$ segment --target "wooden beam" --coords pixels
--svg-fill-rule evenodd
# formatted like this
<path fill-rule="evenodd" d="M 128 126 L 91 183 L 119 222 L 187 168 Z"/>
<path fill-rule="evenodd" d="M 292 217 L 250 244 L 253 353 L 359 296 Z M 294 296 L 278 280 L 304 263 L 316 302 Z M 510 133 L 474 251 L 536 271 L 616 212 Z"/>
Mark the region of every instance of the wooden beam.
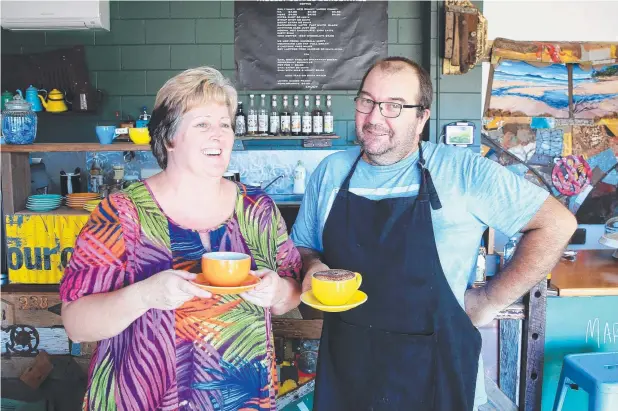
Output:
<path fill-rule="evenodd" d="M 568 92 L 569 112 L 569 116 L 570 118 L 574 118 L 574 114 L 573 89 L 573 65 L 571 64 L 567 64 L 566 67 L 567 67 L 568 81 Z"/>
<path fill-rule="evenodd" d="M 523 320 L 525 317 L 525 308 L 524 304 L 520 302 L 516 302 L 504 309 L 497 315 L 495 319 L 500 320 Z"/>
<path fill-rule="evenodd" d="M 458 67 L 460 62 L 460 33 L 459 24 L 460 18 L 458 14 L 455 14 L 454 19 L 454 30 L 453 51 L 452 56 L 449 63 L 453 66 Z"/>
<path fill-rule="evenodd" d="M 313 320 L 291 319 L 273 318 L 272 320 L 273 334 L 278 337 L 290 338 L 319 339 L 321 335 L 323 320 Z"/>
<path fill-rule="evenodd" d="M 487 88 L 485 91 L 485 96 L 483 112 L 483 116 L 485 116 L 488 111 L 490 107 L 491 96 L 492 92 L 492 87 L 495 69 L 493 65 L 490 65 L 488 76 Z M 492 230 L 494 229 L 489 228 Z"/>
<path fill-rule="evenodd" d="M 528 308 L 527 316 L 523 323 L 522 332 L 522 351 L 519 399 L 519 406 L 521 411 L 536 411 L 541 409 L 545 335 L 547 296 L 547 280 L 544 279 L 531 289 L 530 293 L 526 297 L 524 301 Z"/>
<path fill-rule="evenodd" d="M 513 403 L 517 402 L 518 397 L 520 369 L 521 335 L 521 327 L 522 321 L 516 320 L 500 320 L 499 325 L 499 386 L 502 391 Z"/>
<path fill-rule="evenodd" d="M 29 145 L 10 145 L 6 144 L 2 146 L 2 153 L 19 153 L 42 152 L 105 152 L 128 151 L 151 151 L 150 145 L 138 145 L 131 143 L 116 143 L 104 145 L 96 143 L 36 143 Z M 284 135 L 247 136 L 235 137 L 236 140 L 249 141 L 253 140 L 258 141 L 298 140 L 326 139 L 330 140 L 339 139 L 340 136 L 332 134 L 300 136 Z"/>
<path fill-rule="evenodd" d="M 58 293 L 58 285 L 30 284 L 11 284 L 3 286 L 2 303 L 3 314 L 5 319 L 3 327 L 15 324 L 22 324 L 45 330 L 48 327 L 62 326 L 62 321 L 60 314 L 61 302 Z M 298 308 L 305 319 L 283 318 L 272 318 L 274 334 L 279 337 L 316 339 L 320 338 L 322 325 L 322 312 L 302 306 Z M 524 306 L 520 303 L 515 303 L 504 310 L 495 318 L 499 320 L 508 319 L 524 319 Z M 80 355 L 84 355 L 79 348 Z M 85 351 L 91 350 L 85 347 Z"/>
<path fill-rule="evenodd" d="M 469 66 L 468 62 L 469 46 L 469 31 L 468 20 L 466 15 L 458 15 L 458 25 L 457 29 L 459 30 L 459 50 L 453 50 L 459 54 L 459 61 L 460 69 L 461 73 L 467 73 Z"/>
<path fill-rule="evenodd" d="M 476 15 L 478 11 L 479 10 L 475 7 L 458 6 L 452 5 L 448 5 L 446 8 L 447 11 L 456 12 L 454 13 L 472 14 Z"/>
<path fill-rule="evenodd" d="M 445 41 L 444 58 L 451 59 L 453 54 L 454 30 L 454 13 L 447 10 L 445 18 Z"/>
<path fill-rule="evenodd" d="M 35 356 L 40 351 L 45 351 L 51 355 L 67 355 L 71 352 L 69 348 L 70 344 L 69 339 L 63 327 L 35 327 L 31 325 L 23 324 L 19 324 L 0 330 L 0 336 L 3 343 L 0 347 L 0 352 L 5 355 Z"/>
<path fill-rule="evenodd" d="M 3 145 L 0 155 L 1 161 L 1 175 L 2 201 L 3 211 L 5 215 L 14 213 L 25 208 L 26 202 L 31 190 L 31 180 L 29 158 L 28 153 L 14 153 L 6 149 L 7 145 Z"/>
<path fill-rule="evenodd" d="M 103 152 L 126 151 L 150 151 L 150 145 L 138 145 L 131 143 L 116 143 L 105 145 L 94 143 L 37 143 L 29 145 L 2 145 L 2 153 L 19 153 L 42 152 Z"/>
<path fill-rule="evenodd" d="M 5 312 L 7 320 L 2 322 L 3 328 L 16 324 L 24 324 L 36 327 L 45 327 L 62 326 L 62 320 L 60 316 L 61 301 L 58 293 L 50 292 L 2 292 L 2 304 L 3 318 L 5 318 Z M 11 318 L 10 322 L 8 318 Z"/>
<path fill-rule="evenodd" d="M 488 235 L 487 252 L 488 256 L 490 254 L 495 254 L 495 230 L 491 227 L 487 230 L 489 230 Z"/>
<path fill-rule="evenodd" d="M 28 210 L 29 209 L 23 209 L 14 213 L 14 214 L 19 215 L 45 215 L 68 216 L 88 216 L 92 213 L 84 209 L 71 208 L 66 206 L 60 206 L 59 208 L 49 211 L 40 212 Z"/>
<path fill-rule="evenodd" d="M 67 381 L 83 379 L 88 374 L 89 359 L 76 358 L 66 355 L 51 355 L 49 358 L 54 367 L 48 378 L 50 379 Z M 34 357 L 11 356 L 3 356 L 1 359 L 1 378 L 18 378 L 30 367 L 34 360 Z"/>
<path fill-rule="evenodd" d="M 49 375 L 53 369 L 53 365 L 51 361 L 51 357 L 44 351 L 41 351 L 34 359 L 31 364 L 20 376 L 20 380 L 34 390 L 38 389 L 41 384 Z"/>

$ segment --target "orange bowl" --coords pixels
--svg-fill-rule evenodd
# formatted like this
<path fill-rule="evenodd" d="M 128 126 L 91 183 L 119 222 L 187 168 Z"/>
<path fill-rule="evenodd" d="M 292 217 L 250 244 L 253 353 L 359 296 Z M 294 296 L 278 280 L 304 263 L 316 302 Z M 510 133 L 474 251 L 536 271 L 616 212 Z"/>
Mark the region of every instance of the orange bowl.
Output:
<path fill-rule="evenodd" d="M 240 285 L 248 278 L 251 265 L 251 257 L 246 254 L 234 252 L 213 252 L 202 255 L 202 274 L 198 277 L 197 281 L 215 286 L 224 287 L 235 287 Z"/>

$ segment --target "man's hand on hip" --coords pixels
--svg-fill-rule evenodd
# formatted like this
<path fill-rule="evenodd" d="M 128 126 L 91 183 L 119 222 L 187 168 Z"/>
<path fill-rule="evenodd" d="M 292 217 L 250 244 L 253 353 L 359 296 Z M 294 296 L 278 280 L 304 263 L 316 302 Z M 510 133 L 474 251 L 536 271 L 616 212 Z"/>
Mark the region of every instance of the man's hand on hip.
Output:
<path fill-rule="evenodd" d="M 473 288 L 466 290 L 464 298 L 465 311 L 470 318 L 474 326 L 479 327 L 486 325 L 493 321 L 500 311 L 500 309 L 492 305 L 488 300 L 485 287 L 481 287 L 479 288 Z"/>

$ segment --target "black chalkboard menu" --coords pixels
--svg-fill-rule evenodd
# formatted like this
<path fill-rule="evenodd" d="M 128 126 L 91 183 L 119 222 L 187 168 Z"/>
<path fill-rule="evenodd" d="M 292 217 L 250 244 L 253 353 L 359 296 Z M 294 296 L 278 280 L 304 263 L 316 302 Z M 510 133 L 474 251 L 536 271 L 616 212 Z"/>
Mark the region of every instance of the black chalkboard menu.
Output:
<path fill-rule="evenodd" d="M 357 89 L 365 71 L 376 59 L 386 56 L 388 28 L 387 1 L 292 1 L 235 1 L 235 59 L 239 89 L 266 90 L 292 89 L 296 90 Z"/>

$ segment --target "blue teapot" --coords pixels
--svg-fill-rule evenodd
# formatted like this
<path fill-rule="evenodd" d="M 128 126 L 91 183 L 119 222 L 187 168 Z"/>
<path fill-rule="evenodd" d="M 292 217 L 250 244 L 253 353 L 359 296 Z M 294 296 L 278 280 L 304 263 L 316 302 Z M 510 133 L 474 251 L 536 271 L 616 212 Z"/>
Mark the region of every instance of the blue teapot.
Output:
<path fill-rule="evenodd" d="M 26 89 L 26 95 L 25 100 L 32 105 L 32 111 L 38 112 L 43 110 L 43 107 L 39 98 L 39 92 L 44 91 L 47 98 L 47 91 L 43 89 L 39 90 L 30 84 L 30 87 Z M 18 91 L 21 96 L 20 89 Z"/>

